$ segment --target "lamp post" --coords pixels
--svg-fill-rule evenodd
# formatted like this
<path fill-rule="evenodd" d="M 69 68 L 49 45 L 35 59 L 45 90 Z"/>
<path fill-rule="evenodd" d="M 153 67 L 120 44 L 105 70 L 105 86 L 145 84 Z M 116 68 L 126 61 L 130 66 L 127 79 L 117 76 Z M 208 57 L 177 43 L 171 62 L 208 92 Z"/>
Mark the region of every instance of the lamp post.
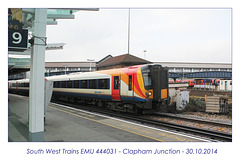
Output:
<path fill-rule="evenodd" d="M 91 62 L 95 61 L 93 60 L 95 59 L 88 59 L 86 60 L 90 62 L 90 73 L 91 71 Z"/>
<path fill-rule="evenodd" d="M 66 65 L 62 66 L 64 67 L 65 76 L 66 75 L 67 67 L 70 65 Z"/>
<path fill-rule="evenodd" d="M 130 51 L 130 9 L 129 7 L 128 18 L 128 55 Z"/>
<path fill-rule="evenodd" d="M 146 51 L 148 50 L 143 50 L 144 54 L 144 59 L 146 59 Z"/>

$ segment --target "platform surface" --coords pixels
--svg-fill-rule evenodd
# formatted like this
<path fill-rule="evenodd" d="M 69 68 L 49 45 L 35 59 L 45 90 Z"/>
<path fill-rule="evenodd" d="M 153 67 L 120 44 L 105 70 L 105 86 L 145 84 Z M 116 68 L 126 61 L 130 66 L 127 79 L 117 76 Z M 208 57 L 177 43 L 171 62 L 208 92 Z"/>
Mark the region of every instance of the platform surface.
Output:
<path fill-rule="evenodd" d="M 113 118 L 82 111 L 66 106 L 50 103 L 50 104 L 47 110 L 45 123 L 44 140 L 46 142 L 159 142 L 201 142 L 206 140 L 197 138 L 190 136 L 185 135 L 154 128 L 148 127 L 134 123 L 132 123 Z M 8 119 L 8 142 L 25 142 L 29 141 L 28 118 L 28 97 L 11 94 L 9 94 Z"/>

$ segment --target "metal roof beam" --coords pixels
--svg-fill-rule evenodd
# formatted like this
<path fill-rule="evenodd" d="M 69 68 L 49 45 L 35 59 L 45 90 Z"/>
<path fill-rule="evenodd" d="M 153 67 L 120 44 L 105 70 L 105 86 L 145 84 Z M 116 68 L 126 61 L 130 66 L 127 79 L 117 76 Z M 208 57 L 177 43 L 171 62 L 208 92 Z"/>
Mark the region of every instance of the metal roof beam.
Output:
<path fill-rule="evenodd" d="M 71 14 L 60 14 L 62 15 L 58 14 L 60 15 L 56 14 L 48 14 L 47 17 L 47 19 L 74 19 L 75 17 L 75 15 Z"/>
<path fill-rule="evenodd" d="M 33 14 L 35 13 L 35 9 L 33 8 L 22 8 L 22 12 L 25 13 L 34 15 Z"/>
<path fill-rule="evenodd" d="M 57 25 L 59 23 L 56 21 L 51 19 L 47 19 L 47 25 Z"/>
<path fill-rule="evenodd" d="M 79 11 L 99 11 L 99 8 L 48 8 L 49 10 L 53 9 L 58 10 L 70 10 L 74 12 Z"/>
<path fill-rule="evenodd" d="M 50 43 L 46 45 L 46 50 L 58 50 L 63 49 L 64 45 L 66 45 L 66 43 Z M 17 55 L 30 55 L 31 53 L 31 49 L 29 48 L 23 52 L 9 51 L 8 54 Z"/>

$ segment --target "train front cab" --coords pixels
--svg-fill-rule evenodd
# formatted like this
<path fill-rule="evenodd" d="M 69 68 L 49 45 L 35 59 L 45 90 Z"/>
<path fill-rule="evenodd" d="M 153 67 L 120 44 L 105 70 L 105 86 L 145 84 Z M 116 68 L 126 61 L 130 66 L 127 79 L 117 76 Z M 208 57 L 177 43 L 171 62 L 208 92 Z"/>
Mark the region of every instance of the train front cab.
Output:
<path fill-rule="evenodd" d="M 149 102 L 151 102 L 151 107 L 149 107 L 153 110 L 160 110 L 167 105 L 169 101 L 168 84 L 168 71 L 167 67 L 163 67 L 160 65 L 146 65 L 148 66 L 143 66 L 141 70 L 142 72 L 144 84 L 146 91 L 147 91 L 146 94 Z"/>

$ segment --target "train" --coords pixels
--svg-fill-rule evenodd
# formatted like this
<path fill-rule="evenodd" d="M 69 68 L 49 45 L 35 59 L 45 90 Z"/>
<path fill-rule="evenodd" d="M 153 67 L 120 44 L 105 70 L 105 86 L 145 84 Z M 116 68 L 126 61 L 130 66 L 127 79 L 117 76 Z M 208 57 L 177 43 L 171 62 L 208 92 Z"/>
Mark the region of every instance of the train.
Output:
<path fill-rule="evenodd" d="M 187 88 L 204 89 L 212 90 L 225 91 L 232 91 L 232 80 L 228 80 L 214 79 L 208 78 L 210 79 L 183 79 L 185 80 L 178 79 L 174 81 L 174 80 L 170 78 L 169 81 L 169 83 L 184 83 L 182 82 L 188 83 L 189 87 Z"/>
<path fill-rule="evenodd" d="M 221 80 L 217 83 L 218 87 L 218 90 L 223 91 L 232 91 L 232 80 Z"/>
<path fill-rule="evenodd" d="M 219 85 L 219 83 L 220 79 L 185 79 L 183 80 L 179 79 L 175 80 L 177 81 L 171 80 L 169 80 L 169 83 L 173 83 L 175 82 L 177 83 L 186 82 L 188 83 L 190 88 L 193 87 L 195 86 L 193 85 Z"/>
<path fill-rule="evenodd" d="M 78 103 L 90 103 L 95 105 L 113 110 L 121 111 L 131 113 L 142 113 L 145 111 L 157 111 L 167 106 L 170 100 L 169 96 L 168 81 L 168 68 L 160 65 L 152 64 L 146 64 L 144 65 L 139 65 L 122 68 L 111 69 L 91 72 L 77 73 L 57 76 L 45 77 L 45 81 L 53 81 L 53 89 L 52 100 L 73 102 Z M 28 95 L 29 89 L 29 82 L 29 79 L 8 81 L 9 91 L 11 93 L 16 93 Z"/>

